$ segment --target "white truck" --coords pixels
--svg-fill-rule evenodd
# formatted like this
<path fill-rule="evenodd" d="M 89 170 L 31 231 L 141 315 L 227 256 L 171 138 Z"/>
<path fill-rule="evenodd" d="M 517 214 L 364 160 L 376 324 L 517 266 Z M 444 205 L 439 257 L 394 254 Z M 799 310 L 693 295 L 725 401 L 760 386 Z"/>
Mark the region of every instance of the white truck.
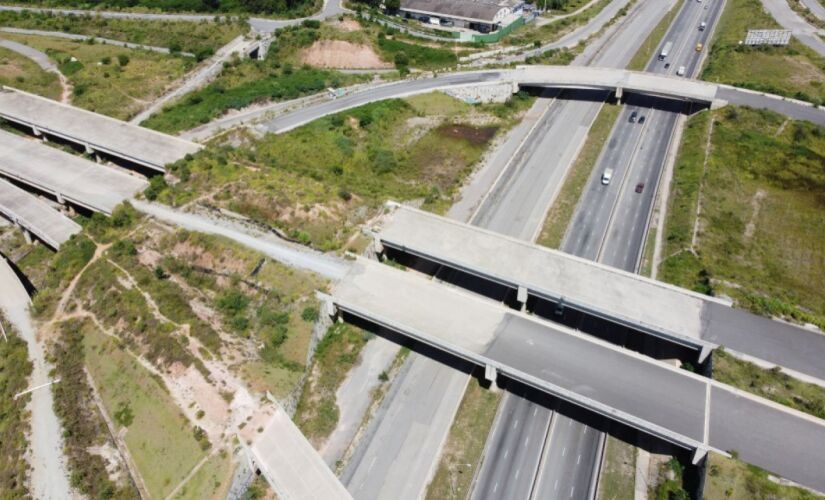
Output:
<path fill-rule="evenodd" d="M 669 41 L 668 41 L 663 48 L 658 57 L 659 60 L 661 61 L 665 59 L 667 57 L 673 46 L 673 42 Z"/>

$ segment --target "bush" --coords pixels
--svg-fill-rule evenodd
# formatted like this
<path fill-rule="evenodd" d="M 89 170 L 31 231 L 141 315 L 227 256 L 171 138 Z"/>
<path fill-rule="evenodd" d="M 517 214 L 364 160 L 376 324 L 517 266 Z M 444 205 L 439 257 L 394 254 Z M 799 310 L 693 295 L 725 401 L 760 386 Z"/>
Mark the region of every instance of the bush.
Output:
<path fill-rule="evenodd" d="M 318 320 L 319 316 L 319 310 L 315 307 L 309 306 L 304 308 L 302 312 L 301 317 L 304 321 L 309 322 L 314 322 Z"/>
<path fill-rule="evenodd" d="M 162 192 L 168 187 L 166 182 L 163 176 L 159 175 L 151 178 L 150 180 L 149 187 L 144 191 L 144 195 L 148 200 L 153 201 L 157 199 L 161 192 Z"/>
<path fill-rule="evenodd" d="M 125 54 L 118 54 L 117 58 L 119 66 L 124 67 L 130 62 L 130 61 L 129 57 Z"/>

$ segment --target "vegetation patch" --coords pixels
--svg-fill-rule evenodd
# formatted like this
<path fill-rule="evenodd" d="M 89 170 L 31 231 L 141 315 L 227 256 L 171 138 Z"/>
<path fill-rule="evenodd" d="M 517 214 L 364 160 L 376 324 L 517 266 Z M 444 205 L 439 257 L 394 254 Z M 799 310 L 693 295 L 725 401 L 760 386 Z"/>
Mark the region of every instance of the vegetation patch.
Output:
<path fill-rule="evenodd" d="M 729 0 L 726 5 L 715 34 L 714 42 L 701 78 L 705 80 L 729 84 L 796 98 L 819 104 L 825 103 L 825 59 L 793 38 L 787 46 L 778 47 L 766 46 L 746 46 L 740 43 L 745 37 L 748 29 L 780 28 L 776 21 L 765 12 L 759 0 Z"/>
<path fill-rule="evenodd" d="M 85 354 L 85 364 L 96 384 L 108 414 L 115 415 L 122 407 L 128 407 L 133 415 L 125 437 L 125 441 L 151 497 L 164 497 L 182 480 L 204 455 L 201 445 L 196 438 L 193 428 L 172 399 L 162 381 L 131 355 L 122 349 L 117 339 L 106 336 L 87 321 L 74 335 L 81 335 Z"/>
<path fill-rule="evenodd" d="M 8 341 L 0 341 L 0 417 L 0 479 L 0 491 L 9 498 L 22 498 L 28 496 L 27 479 L 27 463 L 24 457 L 28 447 L 26 437 L 30 426 L 26 406 L 31 397 L 27 396 L 14 399 L 15 395 L 27 389 L 29 384 L 28 379 L 32 371 L 32 365 L 28 358 L 26 343 L 12 329 L 0 311 L 0 323 L 4 326 Z"/>
<path fill-rule="evenodd" d="M 539 46 L 557 39 L 562 36 L 587 23 L 607 6 L 611 3 L 611 0 L 601 0 L 589 8 L 573 16 L 568 17 L 540 26 L 536 23 L 532 23 L 522 28 L 517 32 L 504 39 L 504 43 L 508 45 L 532 45 Z M 620 11 L 619 15 L 624 15 Z"/>
<path fill-rule="evenodd" d="M 600 473 L 597 496 L 599 500 L 620 500 L 633 498 L 635 486 L 636 448 L 632 445 L 608 435 L 605 442 L 605 448 L 602 469 Z"/>
<path fill-rule="evenodd" d="M 76 106 L 120 119 L 126 119 L 136 114 L 162 93 L 169 84 L 184 74 L 195 62 L 190 58 L 167 55 L 149 51 L 48 37 L 3 33 L 4 37 L 29 45 L 44 52 L 57 63 L 61 71 L 73 85 L 72 103 Z"/>
<path fill-rule="evenodd" d="M 561 189 L 556 199 L 551 206 L 538 239 L 538 244 L 552 248 L 560 248 L 567 228 L 575 212 L 575 208 L 600 154 L 623 107 L 610 104 L 604 104 L 589 131 L 584 145 L 565 178 Z"/>
<path fill-rule="evenodd" d="M 103 2 L 99 0 L 41 0 L 24 3 L 30 7 L 67 7 L 77 9 L 85 9 L 97 7 L 112 10 L 131 10 L 167 12 L 229 13 L 241 13 L 275 15 L 291 17 L 303 17 L 311 15 L 321 8 L 322 4 L 311 0 L 143 0 L 107 0 Z"/>
<path fill-rule="evenodd" d="M 212 147 L 194 157 L 171 166 L 170 171 L 185 181 L 163 190 L 157 199 L 177 206 L 197 198 L 203 200 L 203 193 L 214 193 L 207 202 L 247 216 L 262 224 L 275 226 L 289 237 L 324 250 L 338 249 L 349 239 L 353 230 L 387 200 L 421 200 L 425 208 L 440 211 L 449 206 L 461 183 L 484 153 L 493 127 L 503 130 L 511 127 L 531 102 L 526 96 L 518 96 L 506 104 L 472 106 L 440 93 L 406 100 L 390 100 L 374 103 L 320 119 L 284 134 L 265 136 L 262 140 L 241 136 L 232 137 L 233 145 L 243 142 L 242 147 Z"/>
<path fill-rule="evenodd" d="M 774 113 L 730 107 L 723 110 L 703 113 L 690 119 L 676 165 L 665 230 L 665 245 L 660 276 L 663 280 L 706 293 L 731 296 L 737 304 L 759 314 L 780 316 L 791 320 L 825 327 L 825 293 L 820 285 L 825 279 L 825 222 L 822 215 L 825 169 L 825 129 L 806 122 L 794 122 Z M 711 119 L 713 124 L 708 157 L 704 153 Z M 697 221 L 696 212 L 701 197 L 701 215 Z M 698 237 L 693 245 L 694 230 Z"/>
<path fill-rule="evenodd" d="M 342 323 L 337 323 L 331 327 L 317 347 L 313 363 L 299 401 L 294 418 L 295 423 L 316 448 L 330 435 L 338 422 L 339 410 L 336 400 L 336 393 L 351 368 L 358 362 L 361 350 L 369 338 L 370 334 L 354 326 Z"/>
<path fill-rule="evenodd" d="M 54 73 L 45 71 L 34 62 L 28 58 L 5 48 L 0 47 L 0 85 L 10 86 L 52 99 L 59 100 L 61 93 L 61 88 L 58 75 Z"/>
<path fill-rule="evenodd" d="M 183 500 L 222 500 L 227 498 L 236 467 L 231 453 L 226 449 L 222 449 L 210 457 L 201 467 L 172 498 Z"/>
<path fill-rule="evenodd" d="M 709 499 L 726 498 L 733 500 L 768 499 L 772 498 L 788 500 L 806 500 L 821 499 L 822 497 L 801 488 L 781 485 L 770 479 L 767 472 L 757 467 L 743 462 L 735 458 L 727 458 L 714 453 L 709 453 L 707 472 L 704 491 L 704 496 Z"/>
<path fill-rule="evenodd" d="M 462 499 L 468 497 L 473 478 L 481 464 L 482 453 L 502 395 L 500 391 L 494 392 L 482 387 L 478 379 L 472 377 L 467 387 L 446 441 L 442 455 L 434 476 L 427 490 L 427 499 Z"/>
<path fill-rule="evenodd" d="M 180 51 L 192 53 L 200 60 L 209 56 L 236 37 L 248 31 L 248 26 L 240 20 L 234 21 L 229 20 L 216 22 L 208 21 L 197 22 L 187 21 L 155 21 L 132 19 L 117 19 L 91 15 L 59 15 L 46 12 L 22 11 L 0 11 L 0 26 L 49 31 L 55 31 L 110 39 L 139 44 L 169 48 L 173 52 Z"/>
<path fill-rule="evenodd" d="M 50 386 L 54 394 L 55 409 L 64 429 L 64 452 L 68 459 L 71 485 L 90 498 L 137 498 L 139 495 L 130 482 L 125 480 L 113 481 L 107 469 L 107 463 L 101 455 L 91 453 L 90 448 L 103 445 L 114 446 L 110 439 L 107 427 L 94 402 L 92 389 L 88 382 L 85 369 L 85 334 L 91 330 L 84 321 L 70 320 L 60 324 L 60 335 L 52 350 L 52 358 L 55 368 L 55 378 L 60 378 L 60 383 Z"/>

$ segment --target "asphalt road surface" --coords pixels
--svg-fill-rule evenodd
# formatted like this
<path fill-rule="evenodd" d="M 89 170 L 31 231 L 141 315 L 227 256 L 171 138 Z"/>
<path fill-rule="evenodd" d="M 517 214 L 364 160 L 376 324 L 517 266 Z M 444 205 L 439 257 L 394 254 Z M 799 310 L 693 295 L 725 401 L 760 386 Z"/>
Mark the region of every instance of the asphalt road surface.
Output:
<path fill-rule="evenodd" d="M 814 50 L 825 58 L 825 43 L 817 34 L 818 30 L 809 24 L 795 12 L 791 8 L 786 0 L 761 0 L 766 11 L 784 28 L 792 31 L 793 36 L 795 37 L 802 43 Z"/>

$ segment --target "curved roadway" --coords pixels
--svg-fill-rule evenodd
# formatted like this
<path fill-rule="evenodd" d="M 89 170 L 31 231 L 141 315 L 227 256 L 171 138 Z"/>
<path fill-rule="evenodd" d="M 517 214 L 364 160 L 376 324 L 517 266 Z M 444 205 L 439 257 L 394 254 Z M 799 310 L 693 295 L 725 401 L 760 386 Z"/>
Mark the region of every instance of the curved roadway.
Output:
<path fill-rule="evenodd" d="M 814 50 L 821 56 L 825 57 L 825 43 L 818 35 L 818 30 L 807 22 L 791 9 L 786 0 L 762 0 L 763 6 L 774 19 L 784 28 L 792 31 L 793 36 L 797 38 L 800 42 Z"/>

